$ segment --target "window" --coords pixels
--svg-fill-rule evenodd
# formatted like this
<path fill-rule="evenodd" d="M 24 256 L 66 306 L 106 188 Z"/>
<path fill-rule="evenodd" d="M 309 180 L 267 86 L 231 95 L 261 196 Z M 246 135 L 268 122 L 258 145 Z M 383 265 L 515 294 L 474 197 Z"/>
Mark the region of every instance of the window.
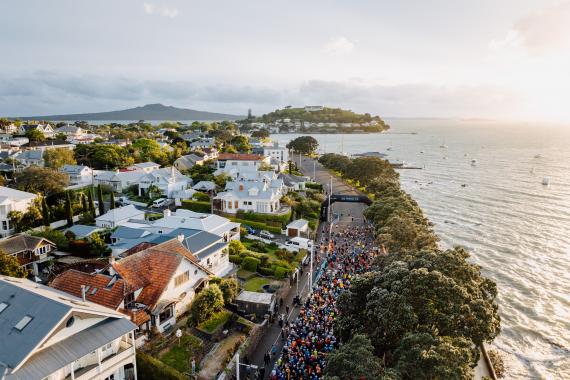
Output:
<path fill-rule="evenodd" d="M 188 281 L 189 281 L 189 271 L 187 271 L 175 277 L 175 287 L 177 287 L 183 284 Z"/>
<path fill-rule="evenodd" d="M 32 321 L 33 317 L 28 315 L 26 315 L 13 327 L 19 331 L 21 331 Z"/>
<path fill-rule="evenodd" d="M 106 350 L 111 350 L 112 348 L 112 342 L 110 343 L 108 343 L 101 348 L 103 352 L 108 351 Z"/>
<path fill-rule="evenodd" d="M 160 323 L 161 323 L 172 318 L 173 315 L 172 308 L 170 305 L 169 307 L 159 314 L 159 319 Z"/>
<path fill-rule="evenodd" d="M 1 313 L 10 305 L 4 302 L 3 302 L 1 303 L 0 304 L 0 313 Z"/>
<path fill-rule="evenodd" d="M 4 230 L 8 230 L 8 225 L 7 221 L 2 221 L 2 229 Z"/>
<path fill-rule="evenodd" d="M 134 293 L 131 293 L 127 294 L 124 300 L 124 304 L 126 309 L 132 308 L 134 305 L 135 301 L 134 297 Z"/>

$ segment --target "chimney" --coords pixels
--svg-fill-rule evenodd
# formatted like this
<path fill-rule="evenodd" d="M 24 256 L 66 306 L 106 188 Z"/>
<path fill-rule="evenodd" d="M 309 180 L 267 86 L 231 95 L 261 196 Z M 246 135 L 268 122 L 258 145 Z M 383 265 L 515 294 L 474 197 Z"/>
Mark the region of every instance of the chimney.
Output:
<path fill-rule="evenodd" d="M 85 302 L 86 300 L 86 287 L 85 285 L 81 285 L 81 287 L 82 301 Z"/>
<path fill-rule="evenodd" d="M 179 234 L 177 237 L 177 238 L 179 242 L 183 242 L 184 240 L 184 236 L 183 234 Z"/>
<path fill-rule="evenodd" d="M 243 191 L 244 189 L 244 188 L 243 184 L 240 184 L 239 187 L 239 191 Z"/>

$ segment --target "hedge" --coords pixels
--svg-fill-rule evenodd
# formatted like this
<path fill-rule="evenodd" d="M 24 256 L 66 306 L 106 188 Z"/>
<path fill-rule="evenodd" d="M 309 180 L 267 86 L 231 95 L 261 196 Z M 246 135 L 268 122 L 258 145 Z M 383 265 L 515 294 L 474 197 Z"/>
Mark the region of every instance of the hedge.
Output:
<path fill-rule="evenodd" d="M 274 222 L 280 225 L 286 223 L 290 220 L 291 212 L 281 215 L 264 214 L 256 213 L 250 211 L 246 211 L 238 210 L 236 214 L 237 218 L 245 220 L 265 223 L 270 222 Z"/>
<path fill-rule="evenodd" d="M 275 277 L 279 279 L 281 279 L 285 278 L 290 271 L 288 268 L 280 267 L 276 267 L 275 272 Z"/>
<path fill-rule="evenodd" d="M 197 192 L 193 195 L 193 199 L 197 201 L 206 202 L 210 203 L 210 196 L 209 196 L 206 194 L 201 192 Z"/>
<path fill-rule="evenodd" d="M 241 265 L 242 268 L 249 271 L 256 272 L 259 265 L 261 261 L 260 260 L 253 257 L 249 257 L 244 258 Z"/>
<path fill-rule="evenodd" d="M 211 204 L 210 202 L 206 202 L 190 200 L 183 200 L 182 203 L 181 208 L 186 209 L 197 212 L 204 213 L 210 213 L 211 211 Z"/>
<path fill-rule="evenodd" d="M 242 219 L 234 218 L 229 218 L 234 222 L 239 223 L 247 225 L 255 229 L 262 230 L 266 230 L 273 233 L 280 234 L 281 232 L 281 228 L 279 227 L 270 226 L 264 223 L 256 222 Z"/>
<path fill-rule="evenodd" d="M 311 182 L 307 182 L 305 185 L 307 189 L 323 190 L 323 186 L 321 183 Z"/>
<path fill-rule="evenodd" d="M 265 276 L 272 276 L 275 274 L 275 270 L 269 267 L 263 267 L 259 266 L 257 270 L 258 273 Z"/>
<path fill-rule="evenodd" d="M 229 255 L 229 261 L 236 264 L 240 265 L 242 261 L 242 257 L 238 255 Z"/>
<path fill-rule="evenodd" d="M 139 380 L 152 380 L 156 379 L 171 380 L 185 380 L 188 378 L 173 368 L 167 365 L 155 358 L 142 352 L 137 350 L 136 355 L 137 374 Z"/>

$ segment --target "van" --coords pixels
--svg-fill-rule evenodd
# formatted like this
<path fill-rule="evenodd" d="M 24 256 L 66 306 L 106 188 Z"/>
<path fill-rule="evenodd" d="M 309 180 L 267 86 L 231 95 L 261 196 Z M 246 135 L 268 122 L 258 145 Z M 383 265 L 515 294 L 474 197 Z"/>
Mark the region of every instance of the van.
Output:
<path fill-rule="evenodd" d="M 154 208 L 159 208 L 167 205 L 167 199 L 165 198 L 160 198 L 153 201 L 151 207 Z"/>
<path fill-rule="evenodd" d="M 297 251 L 301 249 L 309 250 L 312 249 L 313 245 L 313 241 L 309 239 L 299 237 L 295 237 L 285 242 L 285 246 L 287 249 Z"/>

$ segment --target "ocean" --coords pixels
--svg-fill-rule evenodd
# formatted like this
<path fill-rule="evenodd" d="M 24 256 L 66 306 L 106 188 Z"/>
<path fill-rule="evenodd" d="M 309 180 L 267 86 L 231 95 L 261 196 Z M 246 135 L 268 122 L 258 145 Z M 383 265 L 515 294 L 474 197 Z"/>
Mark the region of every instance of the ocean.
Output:
<path fill-rule="evenodd" d="M 502 353 L 507 367 L 507 378 L 520 379 L 534 378 L 557 379 L 570 377 L 570 127 L 523 124 L 502 124 L 484 121 L 420 120 L 386 120 L 392 127 L 389 132 L 381 134 L 312 135 L 320 142 L 320 152 L 345 152 L 350 154 L 377 151 L 388 154 L 388 159 L 423 168 L 399 170 L 403 188 L 413 196 L 433 223 L 443 248 L 458 245 L 466 247 L 472 253 L 472 261 L 481 266 L 484 274 L 497 282 L 499 293 L 498 301 L 502 322 L 502 333 L 490 346 Z M 280 134 L 271 137 L 284 144 L 300 135 Z M 548 186 L 541 184 L 546 179 Z"/>

